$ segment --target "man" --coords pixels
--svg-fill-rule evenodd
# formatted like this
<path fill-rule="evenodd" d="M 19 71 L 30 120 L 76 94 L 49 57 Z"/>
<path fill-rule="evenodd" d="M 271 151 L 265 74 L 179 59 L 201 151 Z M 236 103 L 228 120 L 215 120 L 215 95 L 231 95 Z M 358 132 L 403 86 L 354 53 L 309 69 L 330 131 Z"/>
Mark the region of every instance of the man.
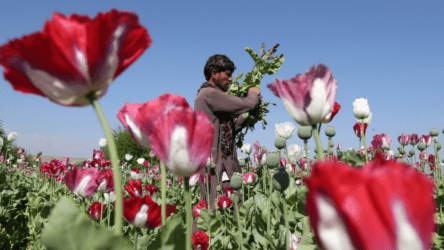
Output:
<path fill-rule="evenodd" d="M 230 180 L 234 172 L 241 172 L 235 146 L 235 137 L 237 133 L 241 131 L 242 127 L 246 120 L 242 115 L 244 113 L 254 109 L 259 103 L 260 90 L 256 88 L 250 88 L 248 92 L 248 96 L 244 98 L 233 96 L 226 93 L 231 85 L 233 72 L 236 68 L 233 63 L 227 56 L 216 54 L 209 58 L 204 68 L 204 74 L 207 82 L 203 83 L 196 96 L 194 109 L 203 112 L 209 116 L 211 121 L 215 127 L 212 147 L 211 152 L 216 168 L 210 171 L 211 176 L 210 183 L 210 206 L 211 212 L 215 213 L 215 200 L 217 196 L 216 188 L 221 180 L 223 171 L 226 171 Z M 203 182 L 199 182 L 201 191 L 201 200 L 206 199 L 206 186 Z M 199 172 L 204 176 L 206 173 L 206 167 Z M 193 232 L 198 228 L 193 224 Z M 237 117 L 236 121 L 233 120 L 233 115 Z M 239 191 L 238 196 L 242 202 Z M 194 224 L 198 221 L 196 217 Z"/>

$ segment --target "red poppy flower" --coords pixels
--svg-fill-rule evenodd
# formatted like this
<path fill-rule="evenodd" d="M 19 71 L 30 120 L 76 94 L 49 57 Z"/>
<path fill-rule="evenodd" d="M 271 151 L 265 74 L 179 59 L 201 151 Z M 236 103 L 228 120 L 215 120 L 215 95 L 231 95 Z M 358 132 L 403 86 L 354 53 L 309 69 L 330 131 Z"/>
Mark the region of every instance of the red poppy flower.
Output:
<path fill-rule="evenodd" d="M 206 204 L 205 200 L 203 200 L 200 202 L 196 205 L 195 205 L 193 209 L 194 213 L 194 217 L 198 217 L 200 214 L 200 210 L 203 209 L 208 209 L 208 205 Z"/>
<path fill-rule="evenodd" d="M 226 196 L 221 196 L 218 200 L 218 204 L 219 208 L 224 210 L 225 209 L 229 208 L 232 204 L 231 198 L 230 198 Z"/>
<path fill-rule="evenodd" d="M 71 192 L 77 195 L 84 197 L 90 197 L 97 189 L 100 183 L 98 179 L 99 173 L 98 168 L 90 168 L 86 169 L 82 168 L 75 168 L 65 173 L 64 181 Z"/>
<path fill-rule="evenodd" d="M 139 169 L 135 168 L 131 170 L 135 172 L 138 174 L 139 174 Z"/>
<path fill-rule="evenodd" d="M 150 196 L 147 195 L 143 197 L 134 197 L 124 200 L 123 215 L 126 220 L 132 225 L 141 228 L 152 228 L 161 226 L 161 207 L 156 202 L 152 201 Z M 176 206 L 172 205 L 166 204 L 166 218 L 172 213 L 176 211 Z"/>
<path fill-rule="evenodd" d="M 436 207 L 433 197 L 435 186 L 433 181 L 407 164 L 385 161 L 382 154 L 378 153 L 375 160 L 368 163 L 361 169 L 355 169 L 342 162 L 317 162 L 313 167 L 311 176 L 304 180 L 308 187 L 306 210 L 309 215 L 310 222 L 319 246 L 324 249 L 430 249 L 432 242 L 432 234 L 436 228 L 434 215 Z"/>
<path fill-rule="evenodd" d="M 194 246 L 193 250 L 207 250 L 209 247 L 209 236 L 205 233 L 201 231 L 192 234 L 191 239 Z"/>
<path fill-rule="evenodd" d="M 136 180 L 138 181 L 130 180 L 129 179 L 128 185 L 123 187 L 128 191 L 128 192 L 131 197 L 143 196 L 142 195 L 144 194 L 142 192 L 141 179 Z"/>
<path fill-rule="evenodd" d="M 146 191 L 147 195 L 151 196 L 158 192 L 158 189 L 156 185 L 146 185 L 144 186 Z"/>
<path fill-rule="evenodd" d="M 255 179 L 255 175 L 251 172 L 246 172 L 248 173 L 244 173 L 243 178 L 244 185 L 245 184 L 251 184 L 253 183 Z"/>
<path fill-rule="evenodd" d="M 357 136 L 357 137 L 361 137 L 361 135 L 362 123 L 359 122 L 357 123 L 353 126 L 354 131 Z M 364 123 L 364 135 L 366 134 L 366 130 L 368 126 L 368 124 L 366 123 Z"/>
<path fill-rule="evenodd" d="M 91 206 L 88 208 L 90 215 L 93 219 L 99 220 L 100 218 L 101 210 L 102 208 L 102 204 L 96 201 L 97 202 L 93 202 Z M 107 205 L 105 204 L 103 207 L 102 213 L 103 213 Z"/>
<path fill-rule="evenodd" d="M 225 195 L 226 196 L 230 198 L 231 198 L 232 194 L 233 196 L 234 190 L 232 187 L 226 186 L 228 187 L 224 187 L 223 191 Z"/>
<path fill-rule="evenodd" d="M 100 13 L 93 19 L 85 15 L 71 14 L 68 18 L 58 12 L 53 14 L 52 20 L 47 21 L 41 31 L 11 41 L 7 44 L 0 47 L 0 64 L 5 68 L 4 76 L 12 85 L 15 90 L 40 95 L 48 98 L 54 102 L 66 106 L 82 106 L 91 105 L 86 96 L 90 93 L 95 93 L 96 98 L 100 98 L 106 94 L 109 84 L 140 56 L 152 43 L 147 31 L 144 27 L 139 24 L 138 15 L 125 11 L 118 11 L 114 9 L 109 12 Z"/>

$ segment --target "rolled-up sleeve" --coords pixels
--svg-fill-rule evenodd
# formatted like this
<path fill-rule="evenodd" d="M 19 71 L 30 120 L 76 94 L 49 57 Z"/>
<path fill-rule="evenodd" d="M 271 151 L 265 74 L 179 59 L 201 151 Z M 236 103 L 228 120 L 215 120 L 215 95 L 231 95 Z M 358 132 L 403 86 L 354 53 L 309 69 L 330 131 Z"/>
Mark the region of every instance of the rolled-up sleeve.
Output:
<path fill-rule="evenodd" d="M 258 93 L 254 92 L 250 92 L 247 97 L 243 98 L 230 95 L 224 92 L 220 91 L 216 89 L 212 89 L 208 94 L 207 98 L 207 104 L 213 112 L 227 112 L 231 113 L 236 116 L 238 116 L 244 113 L 254 109 L 259 103 Z"/>

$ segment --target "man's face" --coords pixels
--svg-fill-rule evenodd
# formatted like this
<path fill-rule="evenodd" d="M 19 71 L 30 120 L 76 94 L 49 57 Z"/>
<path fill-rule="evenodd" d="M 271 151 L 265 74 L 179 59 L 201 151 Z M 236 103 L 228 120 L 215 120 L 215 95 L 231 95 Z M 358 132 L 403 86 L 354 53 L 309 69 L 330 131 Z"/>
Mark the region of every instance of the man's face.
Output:
<path fill-rule="evenodd" d="M 224 71 L 220 72 L 215 72 L 217 71 L 213 70 L 214 81 L 215 85 L 219 86 L 220 88 L 226 92 L 227 92 L 232 82 L 232 72 L 229 70 Z"/>

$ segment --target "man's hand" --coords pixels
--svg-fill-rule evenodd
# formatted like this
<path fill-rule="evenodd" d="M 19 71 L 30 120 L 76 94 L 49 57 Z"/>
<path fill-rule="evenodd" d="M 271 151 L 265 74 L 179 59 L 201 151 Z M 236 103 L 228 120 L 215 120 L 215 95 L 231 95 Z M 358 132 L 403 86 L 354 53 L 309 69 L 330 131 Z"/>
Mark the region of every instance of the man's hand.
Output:
<path fill-rule="evenodd" d="M 248 94 L 253 91 L 256 92 L 260 97 L 260 90 L 257 88 L 253 87 L 248 90 Z"/>

